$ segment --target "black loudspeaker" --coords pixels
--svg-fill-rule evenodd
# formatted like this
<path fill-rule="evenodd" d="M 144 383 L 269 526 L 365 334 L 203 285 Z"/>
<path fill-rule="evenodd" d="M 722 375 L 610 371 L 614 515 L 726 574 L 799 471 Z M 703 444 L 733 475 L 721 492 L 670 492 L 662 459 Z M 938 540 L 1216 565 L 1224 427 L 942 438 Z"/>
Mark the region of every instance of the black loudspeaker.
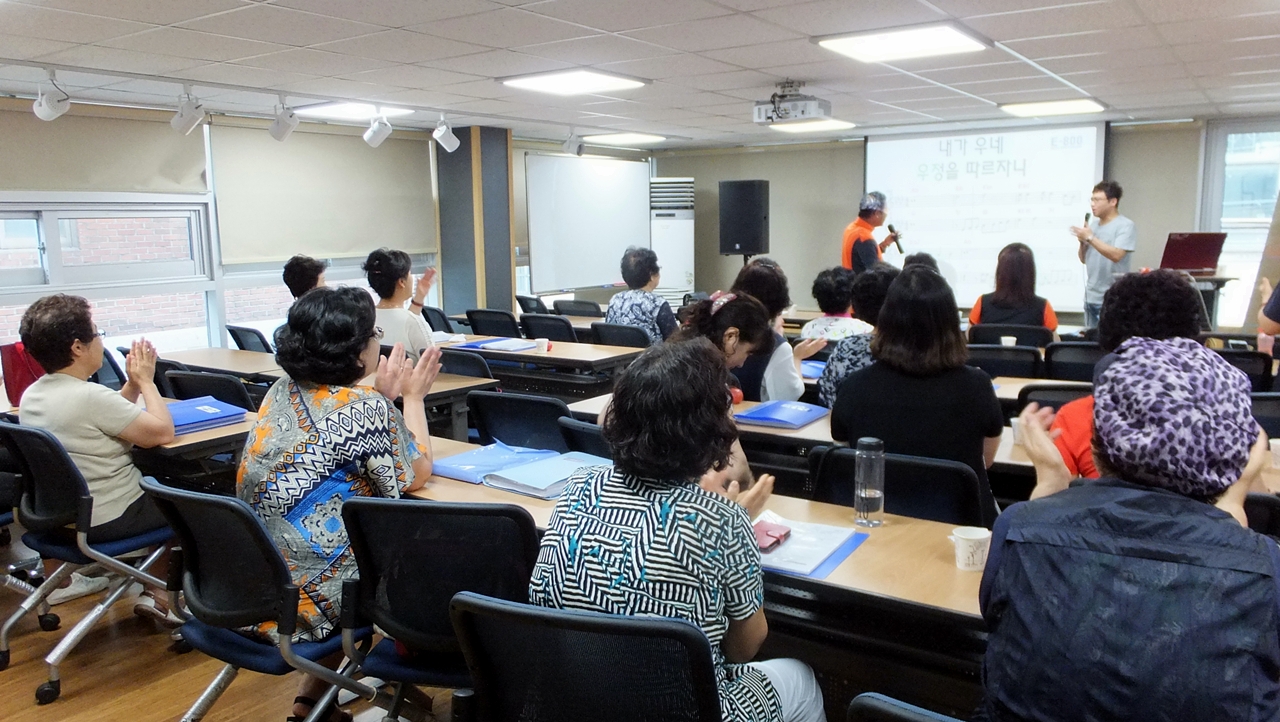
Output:
<path fill-rule="evenodd" d="M 725 255 L 750 255 L 767 254 L 769 250 L 769 182 L 765 180 L 744 180 L 740 181 L 720 181 L 719 186 L 719 202 L 720 254 Z"/>

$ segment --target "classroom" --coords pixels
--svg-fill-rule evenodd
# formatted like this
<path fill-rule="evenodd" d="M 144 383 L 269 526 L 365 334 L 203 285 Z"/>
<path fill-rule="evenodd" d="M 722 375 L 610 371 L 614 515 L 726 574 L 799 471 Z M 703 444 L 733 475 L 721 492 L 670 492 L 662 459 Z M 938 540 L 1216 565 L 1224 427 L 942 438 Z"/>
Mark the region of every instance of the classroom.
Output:
<path fill-rule="evenodd" d="M 0 445 L 0 720 L 739 720 L 746 722 L 1280 718 L 1280 443 L 1280 367 L 1271 354 L 1280 326 L 1280 3 L 1266 0 L 107 0 L 0 0 Z"/>

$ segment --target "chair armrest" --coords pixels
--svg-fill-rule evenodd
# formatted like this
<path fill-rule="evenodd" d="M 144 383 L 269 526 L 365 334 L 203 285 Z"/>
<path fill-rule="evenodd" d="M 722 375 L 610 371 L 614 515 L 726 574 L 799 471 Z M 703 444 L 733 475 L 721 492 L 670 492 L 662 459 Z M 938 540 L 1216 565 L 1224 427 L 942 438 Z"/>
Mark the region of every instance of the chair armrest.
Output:
<path fill-rule="evenodd" d="M 456 690 L 452 693 L 450 722 L 471 722 L 476 719 L 477 710 L 475 704 L 474 690 L 466 688 Z"/>
<path fill-rule="evenodd" d="M 377 695 L 377 690 L 353 679 L 351 675 L 358 673 L 359 665 L 353 661 L 343 666 L 342 671 L 335 671 L 298 655 L 293 648 L 292 637 L 296 632 L 299 601 L 299 589 L 296 585 L 290 584 L 284 587 L 284 597 L 277 624 L 278 637 L 277 644 L 281 656 L 289 665 L 302 672 L 328 683 L 350 691 L 367 700 L 373 701 Z"/>
<path fill-rule="evenodd" d="M 190 620 L 191 616 L 184 606 L 181 594 L 182 590 L 183 568 L 183 553 L 181 547 L 176 547 L 171 550 L 167 580 L 167 587 L 169 607 L 172 612 L 185 622 Z"/>
<path fill-rule="evenodd" d="M 77 529 L 87 533 L 92 526 L 92 521 L 93 499 L 91 495 L 87 495 L 79 498 L 77 504 Z"/>
<path fill-rule="evenodd" d="M 362 650 L 357 650 L 354 632 L 357 627 L 357 616 L 356 609 L 359 590 L 359 578 L 352 578 L 343 581 L 341 589 L 340 622 L 344 653 L 348 658 L 359 664 L 363 663 L 364 654 Z"/>
<path fill-rule="evenodd" d="M 278 635 L 282 638 L 292 638 L 296 632 L 298 607 L 299 603 L 299 588 L 295 585 L 285 585 L 283 592 L 283 603 L 277 621 L 277 627 Z"/>

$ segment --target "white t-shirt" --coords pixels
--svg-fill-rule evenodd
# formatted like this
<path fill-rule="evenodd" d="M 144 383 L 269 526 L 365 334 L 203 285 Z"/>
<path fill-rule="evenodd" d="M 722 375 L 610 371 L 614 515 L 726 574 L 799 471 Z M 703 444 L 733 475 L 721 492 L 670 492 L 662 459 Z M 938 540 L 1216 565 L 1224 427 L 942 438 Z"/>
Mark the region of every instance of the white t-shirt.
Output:
<path fill-rule="evenodd" d="M 419 313 L 415 314 L 405 309 L 390 309 L 376 308 L 376 325 L 383 329 L 384 335 L 380 343 L 387 346 L 402 343 L 409 359 L 416 363 L 419 355 L 419 350 L 433 346 L 431 338 L 431 330 L 424 317 Z"/>
<path fill-rule="evenodd" d="M 822 338 L 831 341 L 839 341 L 854 335 L 871 333 L 874 329 L 866 322 L 847 316 L 824 316 L 809 321 L 801 328 L 801 338 L 806 339 Z"/>
<path fill-rule="evenodd" d="M 799 400 L 805 391 L 804 381 L 795 364 L 791 345 L 784 341 L 775 347 L 764 372 L 761 385 L 761 401 L 779 400 L 792 401 Z"/>
<path fill-rule="evenodd" d="M 85 479 L 94 501 L 91 524 L 97 526 L 117 519 L 135 501 L 144 494 L 140 486 L 142 474 L 132 463 L 130 443 L 117 436 L 142 413 L 143 409 L 109 388 L 62 373 L 44 375 L 25 390 L 20 403 L 19 413 L 21 424 L 47 430 L 60 441 Z"/>

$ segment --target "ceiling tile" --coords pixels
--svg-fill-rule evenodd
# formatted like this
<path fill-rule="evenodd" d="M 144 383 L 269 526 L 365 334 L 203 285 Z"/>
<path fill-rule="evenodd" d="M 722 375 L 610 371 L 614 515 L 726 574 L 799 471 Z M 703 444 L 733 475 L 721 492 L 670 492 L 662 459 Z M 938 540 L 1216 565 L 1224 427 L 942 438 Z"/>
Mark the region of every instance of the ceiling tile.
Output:
<path fill-rule="evenodd" d="M 1226 87 L 1236 87 L 1276 82 L 1280 81 L 1280 68 L 1270 71 L 1236 75 L 1220 75 L 1187 79 L 1187 81 L 1196 87 L 1204 89 Z"/>
<path fill-rule="evenodd" d="M 1187 62 L 1198 62 L 1222 60 L 1232 58 L 1271 56 L 1277 52 L 1276 39 L 1264 37 L 1244 40 L 1236 40 L 1224 42 L 1207 42 L 1173 46 L 1172 51 L 1178 59 Z"/>
<path fill-rule="evenodd" d="M 1037 8 L 1041 8 L 1071 4 L 1098 4 L 1108 0 L 932 0 L 932 4 L 947 13 L 960 18 L 1023 11 Z"/>
<path fill-rule="evenodd" d="M 898 105 L 914 110 L 925 112 L 934 112 L 942 110 L 967 109 L 986 109 L 992 107 L 991 104 L 965 97 L 959 96 L 952 98 L 942 98 L 929 100 L 907 101 L 898 101 Z"/>
<path fill-rule="evenodd" d="M 178 101 L 175 95 L 160 95 L 122 92 L 117 90 L 103 89 L 92 89 L 75 93 L 74 98 L 78 100 L 89 100 L 127 106 L 169 109 L 176 108 Z"/>
<path fill-rule="evenodd" d="M 1230 103 L 1219 106 L 1221 111 L 1227 114 L 1240 114 L 1244 115 L 1263 114 L 1275 114 L 1280 113 L 1280 102 L 1257 102 L 1255 103 Z"/>
<path fill-rule="evenodd" d="M 164 55 L 159 55 L 88 45 L 82 45 L 73 48 L 41 57 L 42 61 L 64 65 L 152 75 L 163 75 L 204 64 L 204 61 Z"/>
<path fill-rule="evenodd" d="M 1138 94 L 1147 95 L 1165 92 L 1202 90 L 1192 78 L 1147 79 L 1142 81 L 1105 83 L 1090 82 L 1075 76 L 1067 78 L 1076 83 L 1095 97 L 1105 97 L 1112 98 Z"/>
<path fill-rule="evenodd" d="M 1258 73 L 1280 71 L 1280 54 L 1249 58 L 1238 58 L 1200 62 L 1187 62 L 1187 69 L 1193 77 L 1218 76 L 1228 77 Z"/>
<path fill-rule="evenodd" d="M 251 5 L 230 12 L 181 23 L 182 27 L 199 31 L 295 46 L 306 46 L 370 34 L 383 29 L 379 26 L 347 20 L 321 16 L 272 5 Z"/>
<path fill-rule="evenodd" d="M 1021 62 L 1007 52 L 993 47 L 973 52 L 944 56 L 900 60 L 885 65 L 856 63 L 863 66 L 893 68 L 918 73 L 959 69 L 1013 62 Z"/>
<path fill-rule="evenodd" d="M 1097 29 L 1101 23 L 1112 29 L 1127 28 L 1146 24 L 1145 20 L 1126 3 L 1116 0 L 1112 2 L 1062 6 L 965 19 L 966 26 L 994 40 L 1001 41 L 1040 37 L 1049 29 L 1056 33 L 1084 32 Z"/>
<path fill-rule="evenodd" d="M 100 88 L 105 91 L 116 91 L 137 94 L 143 94 L 159 96 L 167 96 L 172 104 L 176 105 L 178 96 L 183 92 L 181 87 L 170 82 L 135 79 L 122 80 L 114 77 L 113 82 Z M 219 90 L 207 93 L 208 96 L 229 94 L 236 91 Z M 206 98 L 206 93 L 199 93 L 202 99 Z"/>
<path fill-rule="evenodd" d="M 1271 99 L 1280 100 L 1280 83 L 1250 87 L 1226 88 L 1215 88 L 1204 91 L 1205 96 L 1215 102 L 1234 102 L 1264 99 Z"/>
<path fill-rule="evenodd" d="M 243 7 L 243 0 L 129 0 L 125 1 L 95 0 L 17 0 L 24 3 L 110 18 L 134 21 L 158 25 L 167 25 Z"/>
<path fill-rule="evenodd" d="M 1277 10 L 1274 0 L 1231 0 L 1231 2 L 1205 2 L 1201 0 L 1133 0 L 1139 9 L 1151 19 L 1163 22 L 1173 22 L 1254 14 Z"/>
<path fill-rule="evenodd" d="M 773 8 L 802 4 L 808 0 L 715 0 L 720 4 L 734 9 L 739 11 L 748 12 Z"/>
<path fill-rule="evenodd" d="M 104 46 L 136 51 L 178 56 L 208 61 L 226 61 L 284 50 L 286 46 L 270 43 L 235 38 L 170 27 L 164 27 L 100 42 Z"/>
<path fill-rule="evenodd" d="M 732 15 L 635 31 L 625 34 L 638 39 L 681 50 L 694 52 L 800 38 L 799 33 L 781 28 L 747 15 Z"/>
<path fill-rule="evenodd" d="M 841 57 L 804 38 L 778 42 L 762 43 L 741 47 L 707 51 L 702 54 L 709 58 L 743 67 L 754 68 L 824 62 Z M 845 58 L 841 59 L 846 62 L 856 62 Z"/>
<path fill-rule="evenodd" d="M 341 75 L 343 79 L 372 84 L 422 89 L 436 89 L 445 85 L 480 80 L 477 76 L 414 65 L 399 65 L 385 68 Z"/>
<path fill-rule="evenodd" d="M 732 72 L 693 76 L 671 79 L 672 83 L 702 90 L 730 90 L 742 88 L 751 88 L 774 84 L 783 80 L 781 76 L 772 75 L 751 70 L 740 70 Z"/>
<path fill-rule="evenodd" d="M 813 36 L 830 35 L 946 20 L 946 16 L 935 11 L 920 3 L 897 0 L 860 0 L 856 3 L 845 0 L 824 0 L 754 12 L 755 17 Z"/>
<path fill-rule="evenodd" d="M 506 48 L 593 35 L 595 31 L 568 23 L 538 15 L 518 9 L 505 8 L 497 10 L 410 27 L 409 29 L 448 39 L 499 48 Z"/>
<path fill-rule="evenodd" d="M 31 37 L 27 37 L 0 33 L 0 54 L 7 58 L 20 60 L 27 59 L 50 53 L 56 52 L 74 47 L 74 43 L 70 43 Z"/>
<path fill-rule="evenodd" d="M 824 62 L 762 68 L 764 72 L 787 78 L 806 81 L 810 87 L 832 81 L 847 81 L 857 79 L 867 79 L 883 76 L 883 68 L 876 66 L 870 66 L 846 60 L 832 60 Z"/>
<path fill-rule="evenodd" d="M 571 64 L 561 61 L 542 58 L 506 50 L 494 50 L 488 52 L 430 61 L 422 64 L 434 67 L 493 78 L 551 71 L 571 67 Z"/>
<path fill-rule="evenodd" d="M 447 92 L 418 89 L 392 89 L 387 92 L 373 92 L 368 99 L 391 105 L 423 106 L 430 107 L 441 107 L 448 108 L 474 99 L 467 96 Z"/>
<path fill-rule="evenodd" d="M 1181 92 L 1164 93 L 1152 95 L 1138 95 L 1128 94 L 1111 98 L 1102 98 L 1105 102 L 1119 109 L 1126 110 L 1139 109 L 1149 107 L 1160 107 L 1200 103 L 1206 102 L 1206 94 L 1199 91 L 1183 91 Z M 1277 90 L 1276 97 L 1280 98 L 1280 90 Z M 1219 100 L 1216 98 L 1208 98 L 1212 100 Z"/>
<path fill-rule="evenodd" d="M 315 78 L 313 76 L 276 70 L 271 70 L 230 63 L 217 63 L 172 73 L 176 77 L 197 82 L 201 81 L 258 88 L 273 88 L 283 83 L 296 82 Z"/>
<path fill-rule="evenodd" d="M 1040 37 L 1009 41 L 1008 46 L 1015 51 L 1033 60 L 1044 58 L 1095 52 L 1108 52 L 1117 48 L 1138 49 L 1166 45 L 1165 41 L 1149 25 L 1140 27 L 1095 29 L 1074 33 L 1048 35 Z"/>
<path fill-rule="evenodd" d="M 314 48 L 343 54 L 402 63 L 419 63 L 487 51 L 487 47 L 464 43 L 415 32 L 396 29 L 318 45 Z"/>
<path fill-rule="evenodd" d="M 1156 30 L 1169 44 L 1176 45 L 1209 42 L 1223 42 L 1243 38 L 1256 38 L 1280 35 L 1280 12 L 1259 15 L 1239 17 L 1205 19 L 1155 25 Z"/>
<path fill-rule="evenodd" d="M 148 29 L 155 26 L 135 22 L 109 19 L 83 14 L 0 1 L 0 26 L 6 34 L 26 37 L 75 43 L 91 43 Z"/>
<path fill-rule="evenodd" d="M 1112 67 L 1107 72 L 1100 74 L 1094 73 L 1078 76 L 1074 74 L 1062 74 L 1064 78 L 1074 83 L 1077 77 L 1081 77 L 1083 83 L 1100 84 L 1111 84 L 1155 80 L 1163 80 L 1190 77 L 1184 65 L 1180 64 L 1173 65 L 1151 66 Z"/>
<path fill-rule="evenodd" d="M 626 61 L 672 55 L 672 51 L 667 49 L 616 35 L 597 35 L 588 37 L 519 47 L 519 52 L 581 65 L 596 65 L 605 63 Z"/>
<path fill-rule="evenodd" d="M 491 79 L 483 79 L 474 81 L 440 86 L 437 90 L 443 92 L 454 93 L 475 98 L 490 99 L 508 98 L 517 94 L 516 90 Z"/>
<path fill-rule="evenodd" d="M 694 74 L 704 74 L 737 70 L 736 66 L 688 53 L 681 53 L 660 57 L 597 65 L 600 70 L 610 71 L 650 79 L 664 79 Z"/>
<path fill-rule="evenodd" d="M 294 48 L 279 52 L 271 53 L 237 61 L 242 65 L 295 72 L 319 76 L 334 76 L 386 67 L 394 65 L 390 62 L 303 48 Z"/>
<path fill-rule="evenodd" d="M 1018 61 L 1008 61 L 1000 63 L 923 71 L 916 71 L 916 74 L 934 81 L 949 84 L 986 81 L 1002 79 L 1033 77 L 1045 77 L 1043 73 L 1031 66 Z"/>
<path fill-rule="evenodd" d="M 503 6 L 485 0 L 455 0 L 439 1 L 409 0 L 385 0 L 354 2 L 347 0 L 275 0 L 276 5 L 333 17 L 363 22 L 394 28 L 399 28 L 498 9 Z"/>
<path fill-rule="evenodd" d="M 275 87 L 281 90 L 303 94 L 312 94 L 360 101 L 371 99 L 373 95 L 385 92 L 386 88 L 371 84 L 335 78 L 316 78 L 307 80 L 277 83 Z"/>
<path fill-rule="evenodd" d="M 951 84 L 954 89 L 986 98 L 991 95 L 1018 92 L 1046 90 L 1059 90 L 1065 93 L 1075 95 L 1077 93 L 1061 82 L 1048 76 L 1001 79 Z"/>
<path fill-rule="evenodd" d="M 643 2 L 632 0 L 558 0 L 529 6 L 528 11 L 610 32 L 618 32 L 725 15 L 732 13 L 731 9 L 702 0 L 647 0 Z"/>
<path fill-rule="evenodd" d="M 1169 65 L 1181 62 L 1169 47 L 1154 47 L 1135 50 L 1118 50 L 1114 52 L 1097 52 L 1057 58 L 1043 58 L 1035 61 L 1053 73 L 1062 74 L 1090 71 L 1109 72 L 1112 68 L 1125 67 L 1142 67 L 1154 65 Z"/>

